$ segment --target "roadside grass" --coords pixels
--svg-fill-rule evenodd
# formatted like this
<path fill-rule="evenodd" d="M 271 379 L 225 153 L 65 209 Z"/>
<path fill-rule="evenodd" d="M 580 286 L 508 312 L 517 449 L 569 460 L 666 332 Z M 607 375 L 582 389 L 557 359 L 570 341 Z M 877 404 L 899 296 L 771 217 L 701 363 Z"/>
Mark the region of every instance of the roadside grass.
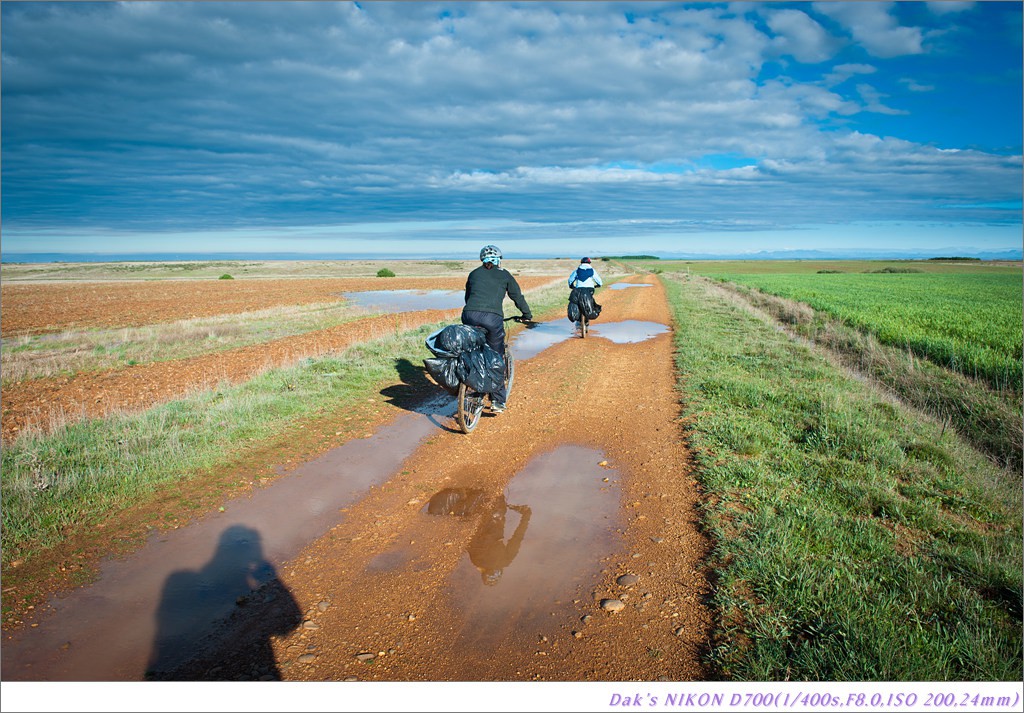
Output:
<path fill-rule="evenodd" d="M 676 357 L 684 415 L 704 497 L 701 518 L 712 541 L 713 604 L 719 621 L 708 662 L 723 678 L 737 680 L 932 681 L 1020 680 L 1022 676 L 1021 594 L 1022 588 L 1021 476 L 999 468 L 942 425 L 895 403 L 847 374 L 821 355 L 753 316 L 702 280 L 676 273 L 661 275 L 675 316 Z"/>
<path fill-rule="evenodd" d="M 88 419 L 66 424 L 46 434 L 25 434 L 0 450 L 0 486 L 4 495 L 0 541 L 4 568 L 15 560 L 37 557 L 75 533 L 85 530 L 183 480 L 199 477 L 204 470 L 230 462 L 251 444 L 275 436 L 307 419 L 331 413 L 343 413 L 400 380 L 411 380 L 409 369 L 422 373 L 422 360 L 430 356 L 425 346 L 426 336 L 446 323 L 435 323 L 360 344 L 333 355 L 306 359 L 294 367 L 270 370 L 242 384 L 201 391 L 138 413 L 124 413 L 101 419 Z M 536 316 L 561 308 L 569 290 L 553 285 L 528 292 L 528 299 Z M 516 314 L 508 302 L 505 314 Z M 513 334 L 521 328 L 518 324 L 508 330 Z"/>

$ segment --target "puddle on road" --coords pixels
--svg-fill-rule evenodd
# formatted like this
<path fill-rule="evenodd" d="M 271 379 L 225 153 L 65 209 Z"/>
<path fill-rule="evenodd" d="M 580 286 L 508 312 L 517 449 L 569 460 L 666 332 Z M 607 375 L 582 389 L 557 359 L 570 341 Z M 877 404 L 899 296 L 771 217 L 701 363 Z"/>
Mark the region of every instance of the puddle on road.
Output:
<path fill-rule="evenodd" d="M 574 324 L 565 319 L 541 323 L 535 327 L 523 330 L 513 337 L 512 344 L 513 356 L 518 360 L 525 360 L 562 341 L 577 337 Z M 668 331 L 668 327 L 658 323 L 632 320 L 604 323 L 598 321 L 592 322 L 590 326 L 590 337 L 601 337 L 617 343 L 633 343 L 646 340 Z"/>
<path fill-rule="evenodd" d="M 260 586 L 276 582 L 276 568 L 344 519 L 340 509 L 356 501 L 369 487 L 386 481 L 427 435 L 436 433 L 438 417 L 451 417 L 451 397 L 432 399 L 416 412 L 404 413 L 369 437 L 353 440 L 298 468 L 265 487 L 225 503 L 223 512 L 214 512 L 182 528 L 153 536 L 139 551 L 127 558 L 103 563 L 97 583 L 51 600 L 52 614 L 41 619 L 37 628 L 25 628 L 3 643 L 2 677 L 7 680 L 98 681 L 142 680 L 153 661 L 166 672 L 195 652 L 210 632 L 237 608 L 237 602 Z"/>
<path fill-rule="evenodd" d="M 439 492 L 424 512 L 442 515 L 448 513 L 465 518 L 475 528 L 465 556 L 451 576 L 448 588 L 454 610 L 461 615 L 463 624 L 456 648 L 472 659 L 513 637 L 527 644 L 536 643 L 537 632 L 548 630 L 553 610 L 571 607 L 582 583 L 592 580 L 600 570 L 602 560 L 620 545 L 620 493 L 618 472 L 598 464 L 605 459 L 599 451 L 578 446 L 564 446 L 537 458 L 515 476 L 503 493 L 491 498 L 453 489 Z"/>
<path fill-rule="evenodd" d="M 621 290 L 636 287 L 654 287 L 650 284 L 640 283 L 616 283 L 612 285 L 611 284 L 610 289 L 617 290 Z"/>
<path fill-rule="evenodd" d="M 647 340 L 668 331 L 668 327 L 660 323 L 632 320 L 627 320 L 620 322 L 605 323 L 595 322 L 591 323 L 589 332 L 590 336 L 605 338 L 619 344 L 628 343 L 634 343 Z"/>
<path fill-rule="evenodd" d="M 574 336 L 574 325 L 567 320 L 557 320 L 548 322 L 537 323 L 536 326 L 525 329 L 519 332 L 512 338 L 511 345 L 514 360 L 526 360 L 538 354 L 551 346 Z"/>
<path fill-rule="evenodd" d="M 343 292 L 341 296 L 356 306 L 371 311 L 378 312 L 395 313 L 437 309 L 445 310 L 464 306 L 464 292 L 451 290 L 381 290 L 379 291 Z"/>

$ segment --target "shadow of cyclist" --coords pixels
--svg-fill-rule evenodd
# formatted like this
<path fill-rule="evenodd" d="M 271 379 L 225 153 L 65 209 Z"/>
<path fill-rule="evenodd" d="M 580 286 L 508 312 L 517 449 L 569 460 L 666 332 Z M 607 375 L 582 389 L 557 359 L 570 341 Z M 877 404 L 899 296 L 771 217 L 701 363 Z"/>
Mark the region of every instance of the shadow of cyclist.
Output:
<path fill-rule="evenodd" d="M 530 507 L 523 505 L 508 505 L 503 493 L 496 500 L 483 516 L 467 548 L 470 560 L 480 573 L 482 581 L 486 586 L 495 586 L 499 581 L 505 568 L 509 566 L 518 554 L 530 520 L 531 512 Z M 505 537 L 506 514 L 509 509 L 518 513 L 519 521 L 511 537 L 506 542 Z"/>
<path fill-rule="evenodd" d="M 388 399 L 388 403 L 410 411 L 421 411 L 424 403 L 437 394 L 438 388 L 427 376 L 425 370 L 422 366 L 417 366 L 405 358 L 395 359 L 395 370 L 402 383 L 389 386 L 381 390 L 380 394 Z"/>
<path fill-rule="evenodd" d="M 286 634 L 301 624 L 301 612 L 292 594 L 279 580 L 271 563 L 264 559 L 260 535 L 255 529 L 236 524 L 224 530 L 212 559 L 199 570 L 184 570 L 172 573 L 165 583 L 157 615 L 157 633 L 146 675 L 146 680 L 280 680 L 280 675 L 271 644 L 271 637 Z"/>

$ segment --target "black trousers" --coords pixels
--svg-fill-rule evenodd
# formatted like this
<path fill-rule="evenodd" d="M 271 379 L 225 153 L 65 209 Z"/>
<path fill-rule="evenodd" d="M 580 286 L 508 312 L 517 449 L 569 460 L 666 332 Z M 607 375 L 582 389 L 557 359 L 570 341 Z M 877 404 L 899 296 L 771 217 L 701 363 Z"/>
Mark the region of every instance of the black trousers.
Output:
<path fill-rule="evenodd" d="M 486 330 L 486 338 L 488 346 L 504 357 L 505 344 L 505 333 L 503 316 L 490 312 L 463 310 L 461 318 L 463 324 L 480 327 Z M 504 388 L 490 394 L 492 403 L 505 403 L 507 395 Z"/>

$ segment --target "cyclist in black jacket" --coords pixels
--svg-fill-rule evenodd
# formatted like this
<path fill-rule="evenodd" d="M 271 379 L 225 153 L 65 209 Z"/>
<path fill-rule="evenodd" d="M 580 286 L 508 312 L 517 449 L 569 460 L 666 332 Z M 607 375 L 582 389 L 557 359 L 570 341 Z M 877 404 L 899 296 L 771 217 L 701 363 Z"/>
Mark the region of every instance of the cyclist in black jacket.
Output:
<path fill-rule="evenodd" d="M 467 279 L 465 293 L 465 305 L 461 318 L 463 324 L 481 327 L 486 330 L 488 345 L 500 355 L 504 355 L 505 341 L 503 302 L 507 294 L 527 320 L 532 319 L 532 312 L 514 276 L 500 267 L 502 253 L 495 245 L 488 245 L 480 250 L 481 266 L 471 271 Z M 506 406 L 506 394 L 504 388 L 490 394 L 491 410 L 495 414 L 503 412 Z"/>

